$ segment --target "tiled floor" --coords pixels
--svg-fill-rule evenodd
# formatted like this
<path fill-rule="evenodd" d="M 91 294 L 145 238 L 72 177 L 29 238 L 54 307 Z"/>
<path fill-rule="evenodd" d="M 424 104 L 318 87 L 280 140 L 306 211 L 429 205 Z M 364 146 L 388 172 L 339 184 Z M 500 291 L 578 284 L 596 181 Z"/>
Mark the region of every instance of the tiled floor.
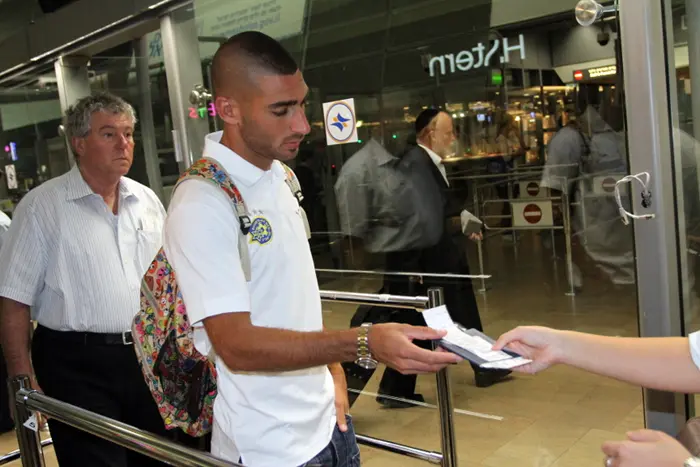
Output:
<path fill-rule="evenodd" d="M 469 467 L 483 466 L 584 467 L 602 465 L 600 446 L 603 441 L 622 438 L 627 430 L 643 427 L 642 396 L 640 389 L 565 367 L 557 367 L 536 376 L 519 376 L 487 389 L 478 389 L 474 386 L 471 368 L 465 364 L 451 369 L 451 383 L 456 411 L 454 417 L 459 465 Z M 540 236 L 531 233 L 519 240 L 517 257 L 511 243 L 503 242 L 499 236 L 488 240 L 486 271 L 494 276 L 485 295 L 479 295 L 481 315 L 487 332 L 494 337 L 520 324 L 537 324 L 611 335 L 635 336 L 638 330 L 634 287 L 616 288 L 596 279 L 593 269 L 584 265 L 584 288 L 575 298 L 565 296 L 564 260 L 553 261 L 551 251 L 544 249 Z M 371 394 L 359 398 L 352 411 L 358 433 L 435 451 L 440 451 L 438 411 L 434 408 L 422 407 L 400 410 L 381 410 Z M 420 466 L 423 462 L 363 447 L 363 465 L 371 467 Z M 355 307 L 351 305 L 324 303 L 325 324 L 330 328 L 347 327 Z M 375 292 L 378 282 L 376 278 L 346 277 L 323 285 L 325 289 Z M 429 404 L 436 404 L 435 377 L 421 376 L 417 387 Z M 0 437 L 0 452 L 10 451 L 16 447 L 11 434 Z M 377 371 L 365 390 L 375 393 L 381 371 Z M 51 452 L 47 450 L 48 466 L 56 465 Z M 472 270 L 476 271 L 478 262 L 473 257 Z"/>

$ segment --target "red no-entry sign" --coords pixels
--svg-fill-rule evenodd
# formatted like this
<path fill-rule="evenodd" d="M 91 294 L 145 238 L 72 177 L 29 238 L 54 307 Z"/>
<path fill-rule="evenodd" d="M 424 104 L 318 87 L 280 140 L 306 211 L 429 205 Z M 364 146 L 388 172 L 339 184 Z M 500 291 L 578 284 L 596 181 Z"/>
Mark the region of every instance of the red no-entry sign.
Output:
<path fill-rule="evenodd" d="M 542 217 L 542 211 L 538 205 L 534 204 L 529 204 L 525 206 L 523 212 L 523 216 L 526 221 L 531 224 L 537 224 L 541 221 Z"/>

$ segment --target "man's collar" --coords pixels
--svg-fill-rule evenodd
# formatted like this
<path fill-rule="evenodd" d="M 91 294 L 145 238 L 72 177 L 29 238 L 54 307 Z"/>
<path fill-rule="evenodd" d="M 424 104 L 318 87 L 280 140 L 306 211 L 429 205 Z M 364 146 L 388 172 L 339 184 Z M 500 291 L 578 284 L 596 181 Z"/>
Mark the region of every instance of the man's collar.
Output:
<path fill-rule="evenodd" d="M 218 131 L 207 135 L 205 139 L 204 156 L 214 159 L 221 164 L 228 174 L 235 178 L 235 181 L 240 182 L 247 186 L 252 186 L 262 178 L 266 172 L 247 161 L 231 149 L 221 143 L 223 131 Z M 271 170 L 276 177 L 284 179 L 287 173 L 279 162 L 273 162 Z"/>
<path fill-rule="evenodd" d="M 442 164 L 442 158 L 429 148 L 428 147 L 424 145 L 419 143 L 418 146 L 425 150 L 435 164 L 438 166 Z"/>
<path fill-rule="evenodd" d="M 67 200 L 72 201 L 84 198 L 96 194 L 84 179 L 77 164 L 67 173 Z M 137 197 L 136 193 L 131 188 L 128 180 L 122 177 L 119 184 L 119 193 L 121 199 L 126 199 L 132 196 Z"/>

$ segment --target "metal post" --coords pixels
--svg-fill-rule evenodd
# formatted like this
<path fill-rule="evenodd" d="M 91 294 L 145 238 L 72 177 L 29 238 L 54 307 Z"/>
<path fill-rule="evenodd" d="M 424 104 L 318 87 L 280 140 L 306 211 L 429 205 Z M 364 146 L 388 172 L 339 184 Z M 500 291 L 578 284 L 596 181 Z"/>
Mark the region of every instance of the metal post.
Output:
<path fill-rule="evenodd" d="M 135 59 L 140 102 L 139 103 L 139 125 L 141 132 L 141 140 L 149 186 L 167 208 L 169 201 L 165 199 L 158 152 L 154 119 L 149 66 L 149 43 L 146 35 L 136 41 L 137 51 Z"/>
<path fill-rule="evenodd" d="M 450 389 L 448 368 L 444 368 L 436 374 L 437 392 L 437 399 L 441 425 L 442 467 L 457 467 L 456 444 L 454 430 L 452 397 Z M 442 288 L 431 288 L 428 291 L 429 305 L 430 309 L 444 304 L 444 294 Z M 437 345 L 433 343 L 434 348 Z"/>
<path fill-rule="evenodd" d="M 587 226 L 586 203 L 588 192 L 584 190 L 586 190 L 586 183 L 584 178 L 578 182 L 579 184 L 578 191 L 581 195 L 580 205 L 578 206 L 581 210 L 581 228 L 583 236 L 582 237 L 582 241 L 583 245 L 587 245 Z"/>
<path fill-rule="evenodd" d="M 14 395 L 15 402 L 12 408 L 19 448 L 23 467 L 44 467 L 45 463 L 42 451 L 40 447 L 40 440 L 39 433 L 26 428 L 24 424 L 30 417 L 30 412 L 25 405 L 24 400 L 17 399 L 17 393 L 22 389 L 31 390 L 30 378 L 24 374 L 8 380 L 9 392 Z"/>
<path fill-rule="evenodd" d="M 562 191 L 562 206 L 564 229 L 564 233 L 566 245 L 566 253 L 567 271 L 570 290 L 566 295 L 569 296 L 575 296 L 573 269 L 572 246 L 571 218 L 569 200 L 568 195 L 566 191 Z"/>
<path fill-rule="evenodd" d="M 508 198 L 507 202 L 510 209 L 511 217 L 511 235 L 513 243 L 514 249 L 514 254 L 517 260 L 518 253 L 517 246 L 517 238 L 515 229 L 513 229 L 513 205 L 514 197 L 513 182 L 511 178 L 508 178 L 507 187 L 507 194 Z"/>
<path fill-rule="evenodd" d="M 479 271 L 480 275 L 484 277 L 484 258 L 482 240 L 477 243 L 479 266 Z M 474 185 L 474 192 L 473 199 L 474 197 L 473 206 L 474 214 L 478 219 L 480 216 L 480 211 L 478 193 L 478 184 L 475 180 Z M 478 291 L 479 293 L 486 294 L 486 288 L 485 279 L 482 277 L 481 281 L 483 286 Z"/>
<path fill-rule="evenodd" d="M 552 260 L 556 263 L 557 257 L 555 243 L 555 231 L 556 230 L 552 229 L 550 230 L 551 240 L 552 256 Z"/>

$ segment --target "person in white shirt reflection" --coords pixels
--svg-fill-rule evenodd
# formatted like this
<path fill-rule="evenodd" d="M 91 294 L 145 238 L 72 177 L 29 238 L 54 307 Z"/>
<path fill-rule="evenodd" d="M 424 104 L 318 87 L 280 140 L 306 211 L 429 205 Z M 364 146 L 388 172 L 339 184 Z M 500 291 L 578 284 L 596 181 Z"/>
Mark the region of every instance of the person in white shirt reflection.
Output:
<path fill-rule="evenodd" d="M 539 327 L 519 327 L 499 337 L 494 347 L 495 351 L 506 348 L 522 355 L 534 362 L 514 369 L 518 372 L 534 374 L 558 364 L 564 364 L 597 374 L 650 389 L 683 393 L 700 393 L 700 333 L 696 332 L 686 337 L 648 338 L 624 338 L 603 336 Z M 639 430 L 627 434 L 628 440 L 607 442 L 602 447 L 606 457 L 606 467 L 683 467 L 692 458 L 691 453 L 676 440 L 662 432 L 650 430 Z"/>

